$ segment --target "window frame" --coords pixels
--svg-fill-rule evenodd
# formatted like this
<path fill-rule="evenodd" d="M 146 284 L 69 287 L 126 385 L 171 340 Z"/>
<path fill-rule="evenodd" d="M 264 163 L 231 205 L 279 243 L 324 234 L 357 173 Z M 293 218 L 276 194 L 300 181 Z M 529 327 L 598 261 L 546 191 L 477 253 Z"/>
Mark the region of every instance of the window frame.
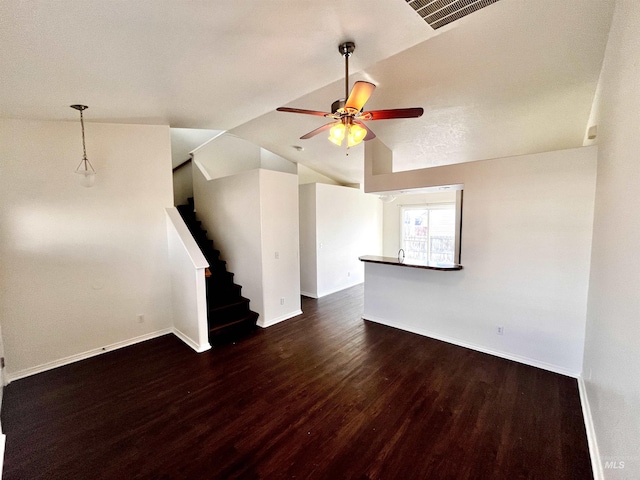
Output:
<path fill-rule="evenodd" d="M 452 202 L 424 203 L 410 204 L 403 204 L 399 205 L 400 209 L 399 216 L 399 221 L 400 225 L 399 232 L 399 244 L 401 249 L 404 249 L 405 244 L 404 239 L 404 225 L 405 211 L 412 210 L 437 210 L 452 209 L 454 214 L 454 249 L 453 251 L 454 263 L 459 263 L 460 254 L 458 240 L 459 234 L 458 217 L 459 201 L 454 201 Z M 427 242 L 427 258 L 429 258 L 431 254 L 430 250 L 431 248 L 430 242 Z"/>

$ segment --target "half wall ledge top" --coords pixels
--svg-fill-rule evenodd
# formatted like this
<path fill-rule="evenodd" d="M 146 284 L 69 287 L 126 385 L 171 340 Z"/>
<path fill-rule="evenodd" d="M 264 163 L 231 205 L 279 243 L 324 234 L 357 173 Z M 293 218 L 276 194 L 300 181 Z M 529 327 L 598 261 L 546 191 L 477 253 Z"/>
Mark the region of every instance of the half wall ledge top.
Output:
<path fill-rule="evenodd" d="M 459 264 L 430 262 L 420 262 L 409 260 L 399 260 L 399 258 L 369 255 L 359 256 L 360 261 L 365 262 L 392 265 L 404 267 L 416 268 L 445 271 L 455 271 L 462 270 L 463 266 Z"/>

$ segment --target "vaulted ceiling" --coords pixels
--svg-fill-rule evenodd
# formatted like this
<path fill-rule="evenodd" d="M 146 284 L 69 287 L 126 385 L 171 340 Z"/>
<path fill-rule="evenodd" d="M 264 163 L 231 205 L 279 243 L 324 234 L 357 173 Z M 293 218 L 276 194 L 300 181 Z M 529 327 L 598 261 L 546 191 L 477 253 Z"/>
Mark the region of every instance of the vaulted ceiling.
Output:
<path fill-rule="evenodd" d="M 78 114 L 67 106 L 79 102 L 89 105 L 87 121 L 160 124 L 181 128 L 227 130 L 293 161 L 299 162 L 346 183 L 361 183 L 363 172 L 363 145 L 347 150 L 331 145 L 323 134 L 305 141 L 298 137 L 323 124 L 324 118 L 276 112 L 278 105 L 327 111 L 333 101 L 344 96 L 344 63 L 337 46 L 348 39 L 357 43 L 350 61 L 351 81 L 363 79 L 378 85 L 366 109 L 424 106 L 425 114 L 419 119 L 370 122 L 369 126 L 394 153 L 394 168 L 400 170 L 582 146 L 606 45 L 614 0 L 502 0 L 435 31 L 403 0 L 324 0 L 316 3 L 297 0 L 136 0 L 67 0 L 63 2 L 4 0 L 0 4 L 0 109 L 1 117 L 74 121 Z"/>

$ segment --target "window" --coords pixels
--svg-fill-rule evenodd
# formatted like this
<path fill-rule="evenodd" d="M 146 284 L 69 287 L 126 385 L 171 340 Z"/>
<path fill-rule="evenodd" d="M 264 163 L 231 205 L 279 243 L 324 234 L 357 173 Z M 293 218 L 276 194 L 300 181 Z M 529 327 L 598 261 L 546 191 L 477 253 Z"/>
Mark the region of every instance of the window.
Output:
<path fill-rule="evenodd" d="M 456 220 L 455 203 L 445 204 L 415 205 L 405 205 L 401 207 L 401 247 L 404 251 L 407 259 L 426 262 L 443 263 L 455 263 L 455 239 L 456 231 L 455 224 Z"/>

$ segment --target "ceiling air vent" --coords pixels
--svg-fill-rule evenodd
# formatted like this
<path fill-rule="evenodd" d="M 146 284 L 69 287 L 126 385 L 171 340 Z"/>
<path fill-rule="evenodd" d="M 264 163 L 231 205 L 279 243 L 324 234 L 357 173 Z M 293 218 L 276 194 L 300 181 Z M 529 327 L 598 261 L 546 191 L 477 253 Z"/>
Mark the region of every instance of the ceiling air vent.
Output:
<path fill-rule="evenodd" d="M 455 21 L 485 7 L 497 2 L 498 0 L 405 0 L 433 29 L 437 29 Z"/>

